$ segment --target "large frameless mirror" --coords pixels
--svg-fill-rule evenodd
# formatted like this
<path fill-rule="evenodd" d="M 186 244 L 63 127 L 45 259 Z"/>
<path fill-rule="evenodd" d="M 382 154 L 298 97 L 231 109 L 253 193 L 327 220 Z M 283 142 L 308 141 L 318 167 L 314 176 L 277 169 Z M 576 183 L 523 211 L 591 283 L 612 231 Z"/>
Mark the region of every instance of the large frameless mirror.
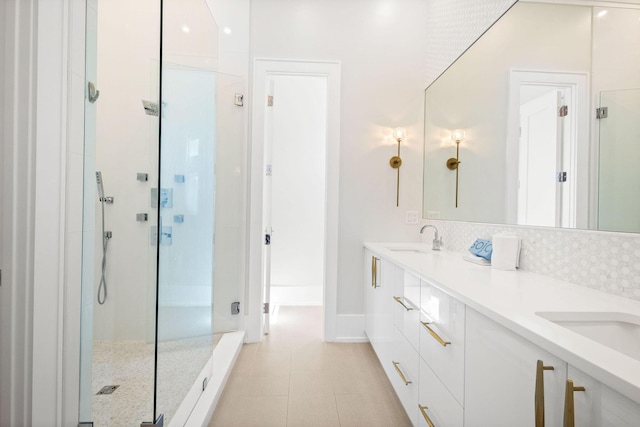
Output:
<path fill-rule="evenodd" d="M 632 165 L 640 156 L 640 145 L 635 143 L 640 132 L 640 25 L 640 8 L 631 4 L 625 8 L 519 1 L 425 91 L 425 128 L 423 218 L 634 232 L 640 232 L 640 172 Z M 451 138 L 457 129 L 462 138 Z"/>

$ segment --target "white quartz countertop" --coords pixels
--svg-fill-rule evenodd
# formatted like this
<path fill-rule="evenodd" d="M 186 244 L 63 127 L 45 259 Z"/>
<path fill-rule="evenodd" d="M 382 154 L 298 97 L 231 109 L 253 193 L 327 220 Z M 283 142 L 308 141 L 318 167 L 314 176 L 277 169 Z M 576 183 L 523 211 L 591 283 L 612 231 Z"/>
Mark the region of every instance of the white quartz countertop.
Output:
<path fill-rule="evenodd" d="M 640 361 L 611 348 L 538 316 L 536 312 L 578 312 L 621 313 L 628 314 L 636 317 L 640 315 L 640 302 L 612 295 L 548 277 L 524 271 L 502 271 L 464 261 L 461 253 L 442 251 L 432 251 L 430 245 L 406 243 L 374 243 L 366 242 L 364 246 L 383 258 L 427 281 L 470 307 L 553 354 L 640 404 Z M 414 249 L 422 252 L 395 251 L 391 249 Z"/>

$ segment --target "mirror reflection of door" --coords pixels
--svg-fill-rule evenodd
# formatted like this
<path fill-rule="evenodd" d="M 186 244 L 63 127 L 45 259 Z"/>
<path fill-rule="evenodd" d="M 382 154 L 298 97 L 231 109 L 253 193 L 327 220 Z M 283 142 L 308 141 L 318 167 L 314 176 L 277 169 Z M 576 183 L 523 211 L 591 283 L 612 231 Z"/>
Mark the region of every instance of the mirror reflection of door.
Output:
<path fill-rule="evenodd" d="M 522 225 L 562 227 L 576 227 L 586 213 L 578 211 L 585 188 L 578 185 L 580 178 L 586 171 L 585 154 L 587 147 L 584 143 L 585 134 L 580 131 L 580 124 L 586 120 L 586 75 L 580 74 L 543 71 L 511 70 L 508 111 L 514 112 L 509 115 L 507 129 L 507 218 L 514 223 Z"/>
<path fill-rule="evenodd" d="M 571 97 L 566 95 L 571 89 L 528 84 L 520 86 L 520 135 L 519 146 L 517 224 L 548 226 L 562 226 L 567 219 L 569 200 L 563 200 L 571 195 L 569 191 L 563 191 L 569 172 L 570 162 L 565 162 L 565 137 L 572 137 L 564 131 L 569 128 L 563 125 L 569 108 L 566 103 Z"/>

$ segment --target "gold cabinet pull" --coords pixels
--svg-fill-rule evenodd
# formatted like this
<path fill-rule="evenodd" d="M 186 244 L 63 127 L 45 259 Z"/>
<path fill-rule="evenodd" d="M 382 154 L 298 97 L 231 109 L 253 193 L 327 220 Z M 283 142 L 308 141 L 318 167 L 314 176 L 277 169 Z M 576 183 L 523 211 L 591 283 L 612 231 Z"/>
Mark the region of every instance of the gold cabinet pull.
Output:
<path fill-rule="evenodd" d="M 402 372 L 399 368 L 399 362 L 392 361 L 393 364 L 396 371 L 406 386 L 412 383 L 412 382 L 407 380 Z"/>
<path fill-rule="evenodd" d="M 427 406 L 423 406 L 419 404 L 419 408 L 423 416 L 429 427 L 435 427 L 435 426 L 429 417 L 425 410 L 429 408 Z"/>
<path fill-rule="evenodd" d="M 545 427 L 545 413 L 544 390 L 544 378 L 543 374 L 545 370 L 554 370 L 554 366 L 544 366 L 543 361 L 538 360 L 536 370 L 535 393 L 535 427 Z"/>
<path fill-rule="evenodd" d="M 419 322 L 423 325 L 426 330 L 430 333 L 432 337 L 438 341 L 442 346 L 446 347 L 447 345 L 451 345 L 451 342 L 444 341 L 429 325 L 429 322 L 421 322 L 423 321 Z"/>
<path fill-rule="evenodd" d="M 410 311 L 414 309 L 413 308 L 406 305 L 401 299 L 401 297 L 399 297 L 393 296 L 393 299 L 405 308 L 406 311 Z"/>
<path fill-rule="evenodd" d="M 564 420 L 563 427 L 575 427 L 574 399 L 574 391 L 585 391 L 585 387 L 579 386 L 574 386 L 573 380 L 568 379 L 566 383 L 565 394 L 564 416 Z"/>
<path fill-rule="evenodd" d="M 372 255 L 372 281 L 371 285 L 374 289 L 378 287 L 377 276 L 377 261 L 380 259 Z"/>

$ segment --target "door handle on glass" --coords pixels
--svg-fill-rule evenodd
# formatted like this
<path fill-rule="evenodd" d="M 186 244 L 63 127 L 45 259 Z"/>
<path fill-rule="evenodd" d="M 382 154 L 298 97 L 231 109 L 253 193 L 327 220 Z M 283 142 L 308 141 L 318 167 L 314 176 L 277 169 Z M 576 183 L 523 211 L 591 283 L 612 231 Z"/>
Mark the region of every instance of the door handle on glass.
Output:
<path fill-rule="evenodd" d="M 535 395 L 535 427 L 545 427 L 545 413 L 544 390 L 544 378 L 543 374 L 545 370 L 554 370 L 554 366 L 544 366 L 543 361 L 538 360 L 536 370 Z"/>
<path fill-rule="evenodd" d="M 402 301 L 400 297 L 393 296 L 393 299 L 405 308 L 406 311 L 410 311 L 414 309 L 413 308 L 408 306 Z"/>
<path fill-rule="evenodd" d="M 579 386 L 574 386 L 573 380 L 568 379 L 566 383 L 565 395 L 564 416 L 564 427 L 575 427 L 574 400 L 574 391 L 585 391 L 585 387 Z"/>
<path fill-rule="evenodd" d="M 399 362 L 392 361 L 393 364 L 396 371 L 405 385 L 408 385 L 412 383 L 411 381 L 408 381 L 402 372 L 399 368 Z"/>
<path fill-rule="evenodd" d="M 429 417 L 425 410 L 429 408 L 427 406 L 423 406 L 419 404 L 419 408 L 423 416 L 429 427 L 435 427 L 435 426 Z"/>
<path fill-rule="evenodd" d="M 374 289 L 378 287 L 377 276 L 377 261 L 380 259 L 373 256 L 372 257 L 372 281 L 371 285 Z"/>
<path fill-rule="evenodd" d="M 446 347 L 447 345 L 451 345 L 451 342 L 445 341 L 431 328 L 429 326 L 429 322 L 422 322 L 423 321 L 420 322 L 433 338 L 437 340 L 442 346 Z"/>

